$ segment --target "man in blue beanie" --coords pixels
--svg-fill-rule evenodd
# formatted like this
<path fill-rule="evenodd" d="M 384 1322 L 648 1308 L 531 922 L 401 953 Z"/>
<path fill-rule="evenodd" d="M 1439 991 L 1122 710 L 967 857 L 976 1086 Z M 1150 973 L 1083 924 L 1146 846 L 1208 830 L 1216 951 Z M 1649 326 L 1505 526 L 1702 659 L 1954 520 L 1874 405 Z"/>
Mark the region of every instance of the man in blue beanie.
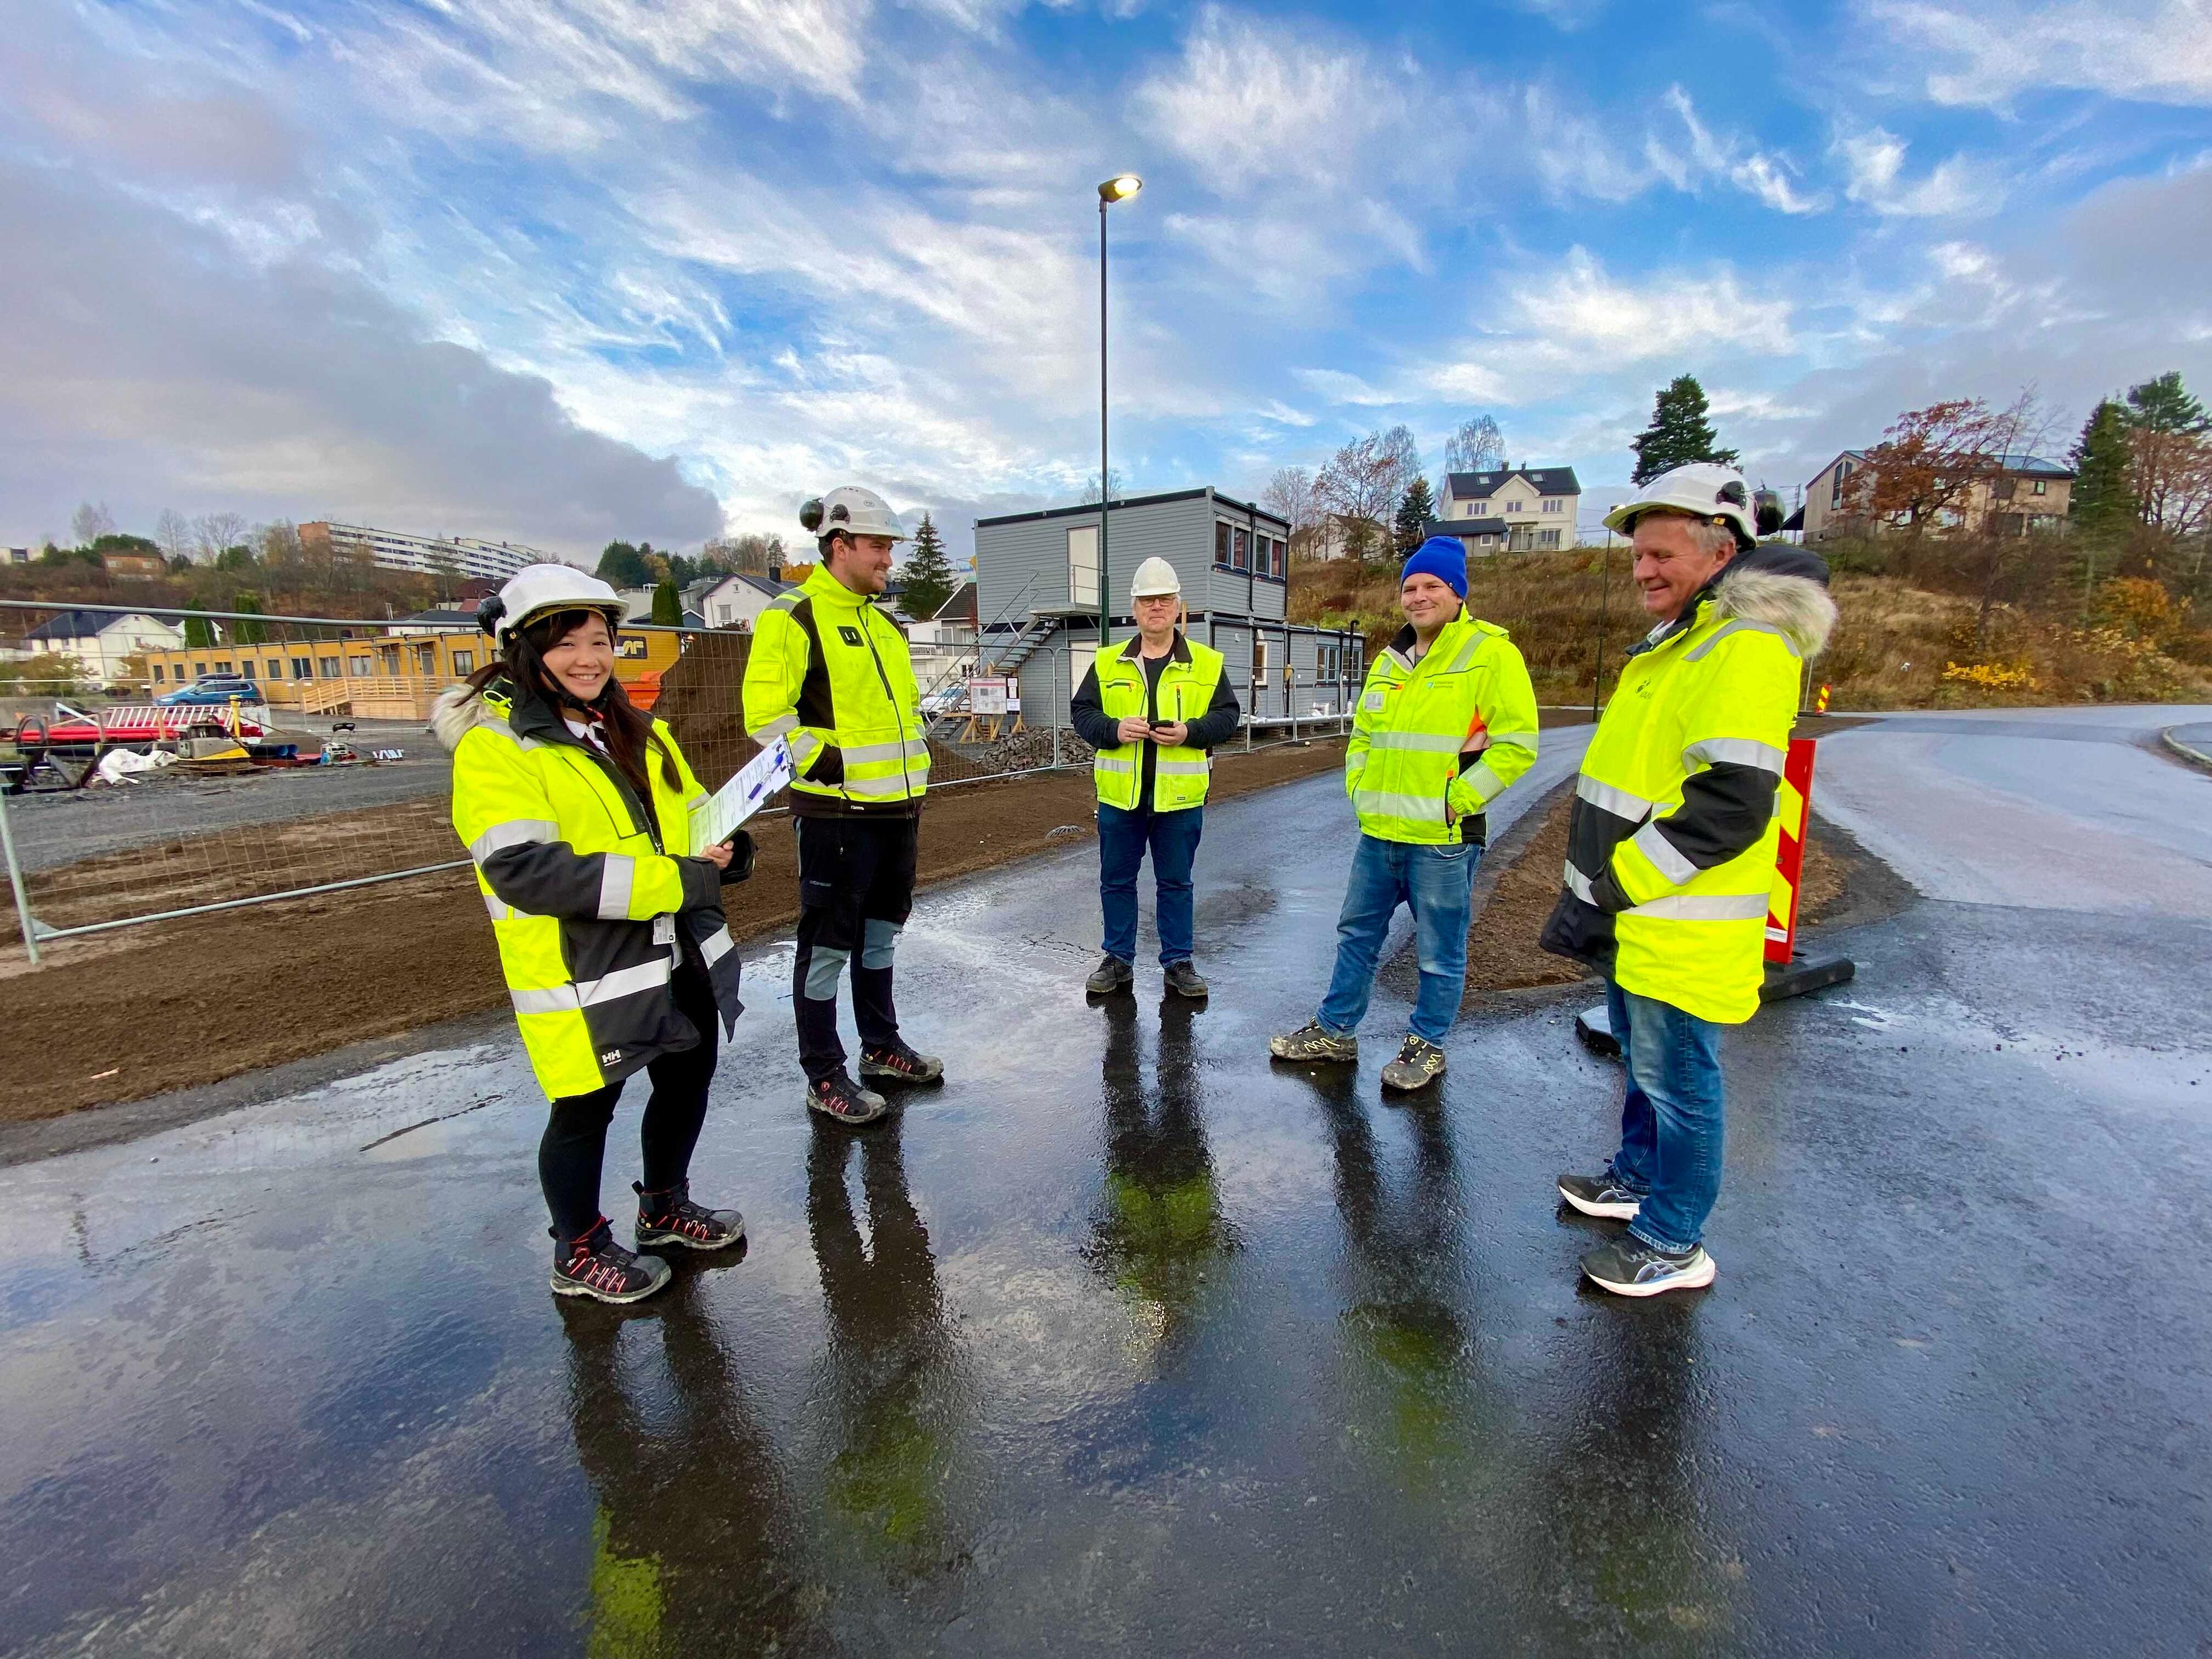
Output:
<path fill-rule="evenodd" d="M 1270 1038 L 1271 1054 L 1282 1060 L 1357 1062 L 1356 1030 L 1368 1006 L 1381 948 L 1398 905 L 1407 904 L 1415 919 L 1419 990 L 1408 1034 L 1381 1078 L 1384 1088 L 1404 1091 L 1429 1085 L 1446 1069 L 1442 1043 L 1463 996 L 1472 878 L 1486 839 L 1486 806 L 1535 761 L 1538 715 L 1526 663 L 1504 629 L 1468 615 L 1465 550 L 1455 538 L 1431 537 L 1404 563 L 1399 598 L 1407 624 L 1377 658 L 1365 682 L 1347 750 L 1346 785 L 1362 830 L 1339 923 L 1339 942 L 1331 984 L 1313 1020 L 1296 1031 Z"/>

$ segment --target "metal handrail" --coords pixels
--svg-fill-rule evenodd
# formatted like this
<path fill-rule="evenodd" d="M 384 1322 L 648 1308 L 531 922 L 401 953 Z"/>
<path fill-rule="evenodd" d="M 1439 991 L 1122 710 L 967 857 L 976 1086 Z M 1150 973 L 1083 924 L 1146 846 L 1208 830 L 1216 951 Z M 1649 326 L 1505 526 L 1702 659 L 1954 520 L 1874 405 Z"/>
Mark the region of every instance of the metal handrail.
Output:
<path fill-rule="evenodd" d="M 1016 593 L 989 621 L 979 629 L 978 643 L 1003 621 L 1008 611 L 1027 597 L 1043 573 L 1036 570 Z"/>

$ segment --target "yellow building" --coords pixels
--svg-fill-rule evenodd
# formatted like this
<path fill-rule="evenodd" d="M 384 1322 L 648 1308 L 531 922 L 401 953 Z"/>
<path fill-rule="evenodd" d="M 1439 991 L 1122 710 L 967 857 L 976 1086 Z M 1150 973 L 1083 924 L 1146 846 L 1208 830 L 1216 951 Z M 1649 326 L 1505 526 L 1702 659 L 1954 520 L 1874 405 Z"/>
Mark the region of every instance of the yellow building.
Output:
<path fill-rule="evenodd" d="M 489 659 L 490 641 L 480 633 L 452 630 L 368 633 L 358 636 L 247 645 L 234 641 L 213 647 L 145 651 L 147 689 L 155 696 L 211 676 L 240 676 L 258 684 L 272 709 L 318 716 L 426 720 L 438 693 L 472 673 Z M 680 659 L 683 635 L 625 629 L 619 641 L 616 675 L 628 686 L 639 686 L 638 702 L 649 707 L 660 673 Z"/>

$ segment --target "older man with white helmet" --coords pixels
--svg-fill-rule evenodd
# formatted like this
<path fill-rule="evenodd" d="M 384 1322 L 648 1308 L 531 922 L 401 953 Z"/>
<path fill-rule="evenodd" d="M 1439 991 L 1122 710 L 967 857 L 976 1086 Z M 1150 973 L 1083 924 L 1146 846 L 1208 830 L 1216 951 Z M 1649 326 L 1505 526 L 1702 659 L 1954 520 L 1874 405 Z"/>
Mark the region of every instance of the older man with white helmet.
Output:
<path fill-rule="evenodd" d="M 1720 1188 L 1724 1140 L 1720 1036 L 1759 1007 L 1765 928 L 1778 838 L 1774 805 L 1806 660 L 1821 650 L 1836 618 L 1823 562 L 1796 547 L 1758 545 L 1754 505 L 1742 475 L 1726 465 L 1694 462 L 1657 477 L 1605 521 L 1632 538 L 1634 577 L 1655 628 L 1631 653 L 1584 757 L 1571 822 L 1563 891 L 1541 936 L 1545 949 L 1588 961 L 1606 974 L 1611 1026 L 1621 1046 L 1626 1082 L 1619 1149 L 1601 1173 L 1560 1176 L 1559 1197 L 1581 1213 L 1628 1221 L 1627 1233 L 1583 1255 L 1582 1272 L 1606 1290 L 1638 1297 L 1711 1284 L 1717 1270 L 1701 1236 Z"/>
<path fill-rule="evenodd" d="M 1179 577 L 1167 560 L 1151 556 L 1139 564 L 1132 580 L 1131 602 L 1138 634 L 1117 647 L 1101 651 L 1071 701 L 1071 725 L 1093 749 L 1104 926 L 1101 962 L 1085 985 L 1091 994 L 1107 995 L 1133 985 L 1137 930 L 1137 876 L 1149 847 L 1155 872 L 1157 925 L 1164 981 L 1170 992 L 1204 999 L 1208 988 L 1194 967 L 1193 864 L 1200 837 L 1212 748 L 1234 735 L 1242 714 L 1218 652 L 1187 638 L 1177 624 L 1182 609 Z"/>

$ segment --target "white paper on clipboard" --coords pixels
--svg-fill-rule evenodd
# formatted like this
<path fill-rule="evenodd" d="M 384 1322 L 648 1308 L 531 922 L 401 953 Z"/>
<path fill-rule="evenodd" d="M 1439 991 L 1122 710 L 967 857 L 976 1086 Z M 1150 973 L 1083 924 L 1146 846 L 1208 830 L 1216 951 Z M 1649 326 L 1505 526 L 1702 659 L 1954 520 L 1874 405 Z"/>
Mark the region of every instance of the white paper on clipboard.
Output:
<path fill-rule="evenodd" d="M 769 798 L 792 781 L 794 770 L 787 742 L 780 736 L 690 815 L 691 852 L 696 856 L 729 836 L 761 807 Z"/>

